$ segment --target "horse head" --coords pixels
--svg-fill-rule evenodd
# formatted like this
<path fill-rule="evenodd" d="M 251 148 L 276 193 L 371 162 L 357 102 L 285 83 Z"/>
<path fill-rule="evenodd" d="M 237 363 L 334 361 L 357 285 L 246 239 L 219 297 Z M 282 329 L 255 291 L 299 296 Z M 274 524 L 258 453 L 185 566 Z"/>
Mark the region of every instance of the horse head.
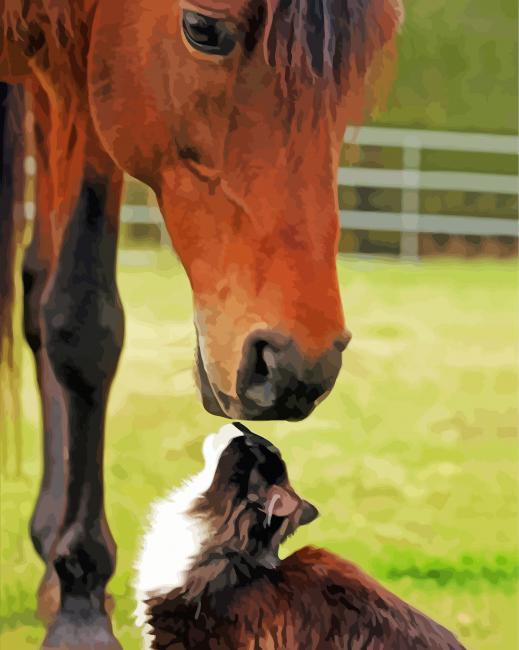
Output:
<path fill-rule="evenodd" d="M 332 389 L 341 365 L 341 355 L 350 338 L 343 316 L 335 263 L 339 233 L 336 172 L 346 123 L 357 119 L 372 90 L 382 53 L 390 51 L 400 12 L 392 0 L 154 0 L 144 12 L 140 0 L 125 0 L 123 12 L 119 2 L 99 3 L 93 25 L 89 55 L 89 99 L 98 132 L 107 150 L 123 169 L 153 187 L 174 246 L 186 270 L 193 291 L 199 382 L 205 408 L 216 414 L 245 419 L 303 419 Z"/>

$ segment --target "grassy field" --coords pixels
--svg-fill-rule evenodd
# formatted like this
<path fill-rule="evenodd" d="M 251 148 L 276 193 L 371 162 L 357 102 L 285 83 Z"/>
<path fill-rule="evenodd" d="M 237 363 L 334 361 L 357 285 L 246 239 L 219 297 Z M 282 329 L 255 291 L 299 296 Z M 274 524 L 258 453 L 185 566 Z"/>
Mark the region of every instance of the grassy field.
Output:
<path fill-rule="evenodd" d="M 285 554 L 306 543 L 323 545 L 356 561 L 396 592 L 453 629 L 473 650 L 511 650 L 517 647 L 516 581 L 517 523 L 516 371 L 517 275 L 514 261 L 429 261 L 416 264 L 348 258 L 339 262 L 346 311 L 354 337 L 334 393 L 303 423 L 258 423 L 257 432 L 268 435 L 283 450 L 294 485 L 320 508 L 321 517 L 290 540 Z M 150 501 L 201 467 L 200 445 L 205 434 L 218 428 L 223 420 L 204 414 L 196 396 L 191 369 L 194 343 L 189 290 L 182 272 L 170 255 L 164 253 L 155 269 L 122 267 L 120 284 L 127 315 L 127 342 L 111 399 L 107 430 L 107 511 L 119 546 L 118 569 L 110 587 L 116 598 L 115 625 L 125 650 L 140 648 L 139 637 L 132 625 L 132 566 L 142 525 Z M 35 592 L 42 568 L 28 540 L 27 527 L 41 472 L 38 404 L 29 354 L 24 355 L 23 419 L 24 477 L 2 479 L 1 649 L 37 648 L 44 632 L 34 616 Z"/>

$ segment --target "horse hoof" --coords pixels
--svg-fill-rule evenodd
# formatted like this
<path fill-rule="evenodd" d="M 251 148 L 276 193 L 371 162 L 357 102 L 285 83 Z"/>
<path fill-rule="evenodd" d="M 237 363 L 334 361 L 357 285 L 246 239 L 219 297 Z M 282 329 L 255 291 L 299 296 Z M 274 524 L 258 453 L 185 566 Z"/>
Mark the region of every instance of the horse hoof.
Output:
<path fill-rule="evenodd" d="M 49 628 L 45 639 L 40 650 L 124 650 L 113 634 L 112 628 L 109 618 L 101 615 L 82 617 L 78 614 L 73 617 L 69 615 L 59 614 Z"/>
<path fill-rule="evenodd" d="M 57 616 L 60 604 L 60 587 L 58 577 L 53 569 L 43 577 L 38 590 L 37 599 L 37 617 L 44 623 L 46 627 L 50 626 Z M 111 616 L 115 607 L 115 602 L 113 596 L 108 593 L 105 596 L 105 610 L 107 615 Z"/>

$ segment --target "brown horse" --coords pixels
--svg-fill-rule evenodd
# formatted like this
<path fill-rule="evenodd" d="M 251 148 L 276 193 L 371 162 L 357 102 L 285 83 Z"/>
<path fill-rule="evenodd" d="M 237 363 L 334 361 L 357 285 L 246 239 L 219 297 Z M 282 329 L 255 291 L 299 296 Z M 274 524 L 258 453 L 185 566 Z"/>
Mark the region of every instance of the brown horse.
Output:
<path fill-rule="evenodd" d="M 12 125 L 14 84 L 21 84 L 32 96 L 37 165 L 35 234 L 24 258 L 25 335 L 34 353 L 43 406 L 45 469 L 31 528 L 33 541 L 47 568 L 40 592 L 40 603 L 53 614 L 44 647 L 118 648 L 105 607 L 105 586 L 114 569 L 115 547 L 104 515 L 102 465 L 104 420 L 108 393 L 122 347 L 124 320 L 114 275 L 123 170 L 148 184 L 156 193 L 171 239 L 188 275 L 193 290 L 199 383 L 205 408 L 216 415 L 249 419 L 303 419 L 332 389 L 349 336 L 344 324 L 335 266 L 338 233 L 336 171 L 346 122 L 358 120 L 392 51 L 401 11 L 396 0 L 21 0 L 2 0 L 0 15 L 0 75 L 2 94 L 2 220 L 10 220 L 16 198 Z M 2 237 L 0 333 L 10 335 L 9 303 L 13 293 L 8 268 L 15 251 L 8 236 Z M 59 593 L 59 607 L 48 598 Z"/>

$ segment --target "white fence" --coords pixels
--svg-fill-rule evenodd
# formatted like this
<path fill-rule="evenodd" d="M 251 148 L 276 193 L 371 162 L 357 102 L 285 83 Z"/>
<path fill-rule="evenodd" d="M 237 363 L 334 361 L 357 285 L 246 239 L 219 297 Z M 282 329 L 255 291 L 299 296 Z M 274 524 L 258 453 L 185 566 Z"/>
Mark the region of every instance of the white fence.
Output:
<path fill-rule="evenodd" d="M 421 171 L 422 151 L 427 150 L 519 155 L 519 140 L 516 136 L 413 130 L 373 127 L 347 130 L 345 142 L 365 146 L 397 147 L 403 150 L 402 169 L 376 169 L 353 167 L 339 169 L 339 185 L 351 187 L 386 188 L 400 189 L 402 193 L 401 212 L 349 211 L 341 210 L 340 216 L 342 228 L 382 231 L 396 231 L 401 233 L 400 251 L 403 257 L 418 257 L 419 233 L 437 233 L 453 235 L 507 236 L 519 237 L 518 220 L 470 216 L 457 216 L 434 214 L 420 214 L 420 190 L 486 192 L 517 195 L 519 189 L 518 176 L 502 174 L 444 171 Z"/>
<path fill-rule="evenodd" d="M 419 233 L 439 233 L 449 235 L 467 235 L 519 237 L 519 229 L 517 220 L 466 215 L 420 214 L 420 190 L 448 191 L 452 190 L 469 192 L 506 194 L 517 196 L 519 189 L 518 177 L 514 175 L 452 171 L 421 171 L 423 150 L 519 155 L 519 139 L 515 136 L 399 129 L 375 127 L 363 127 L 359 129 L 348 129 L 344 142 L 361 146 L 398 147 L 403 152 L 401 169 L 377 169 L 357 167 L 340 167 L 338 174 L 339 185 L 348 187 L 385 188 L 399 189 L 402 193 L 401 212 L 390 212 L 347 210 L 340 210 L 341 227 L 345 229 L 357 229 L 371 231 L 393 231 L 401 233 L 400 254 L 405 257 L 416 257 L 418 253 Z M 123 205 L 121 217 L 124 223 L 157 224 L 161 229 L 161 240 L 168 240 L 159 209 L 151 205 Z M 26 172 L 31 175 L 35 173 L 34 159 L 28 158 L 26 162 Z M 29 217 L 34 211 L 34 206 L 27 203 L 27 213 Z"/>

